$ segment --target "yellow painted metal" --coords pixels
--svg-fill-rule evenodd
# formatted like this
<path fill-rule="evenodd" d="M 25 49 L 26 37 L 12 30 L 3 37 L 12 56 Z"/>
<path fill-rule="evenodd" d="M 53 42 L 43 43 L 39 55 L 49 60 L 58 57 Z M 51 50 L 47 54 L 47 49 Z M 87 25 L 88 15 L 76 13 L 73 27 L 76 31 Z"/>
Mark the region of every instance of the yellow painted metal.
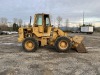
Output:
<path fill-rule="evenodd" d="M 41 46 L 43 46 L 47 45 L 47 38 L 42 38 L 41 41 Z"/>
<path fill-rule="evenodd" d="M 43 35 L 43 33 L 39 33 L 39 28 L 37 27 L 33 27 L 33 33 L 38 37 L 42 37 Z"/>
<path fill-rule="evenodd" d="M 80 43 L 83 41 L 84 37 L 80 36 L 74 36 L 72 39 L 73 41 L 79 44 Z"/>
<path fill-rule="evenodd" d="M 58 31 L 58 28 L 56 27 L 55 26 L 54 31 Z"/>
<path fill-rule="evenodd" d="M 75 42 L 74 43 L 73 48 L 77 48 L 79 44 L 81 44 L 84 38 L 85 37 L 79 36 L 76 36 L 72 37 L 71 41 Z"/>
<path fill-rule="evenodd" d="M 19 28 L 18 30 L 19 34 L 18 42 L 22 42 L 24 39 L 23 28 Z"/>
<path fill-rule="evenodd" d="M 38 26 L 38 32 L 40 33 L 44 33 L 44 27 L 42 26 Z"/>
<path fill-rule="evenodd" d="M 25 43 L 25 47 L 28 51 L 32 51 L 30 50 L 34 49 L 35 45 L 34 47 L 34 43 L 31 42 L 33 41 L 26 41 Z"/>
<path fill-rule="evenodd" d="M 53 41 L 55 41 L 56 40 L 58 36 L 57 32 L 53 32 L 52 34 L 54 35 L 52 35 L 50 40 Z"/>
<path fill-rule="evenodd" d="M 68 36 L 68 34 L 67 33 L 62 31 L 62 30 L 58 28 L 54 28 L 54 32 L 57 32 L 59 36 Z"/>
<path fill-rule="evenodd" d="M 68 42 L 64 40 L 61 40 L 59 43 L 59 48 L 62 50 L 66 49 L 68 46 Z"/>
<path fill-rule="evenodd" d="M 52 27 L 48 27 L 47 32 L 42 35 L 44 36 L 49 36 L 50 37 Z"/>
<path fill-rule="evenodd" d="M 65 34 L 62 30 L 58 29 L 58 35 L 61 36 L 65 36 Z"/>

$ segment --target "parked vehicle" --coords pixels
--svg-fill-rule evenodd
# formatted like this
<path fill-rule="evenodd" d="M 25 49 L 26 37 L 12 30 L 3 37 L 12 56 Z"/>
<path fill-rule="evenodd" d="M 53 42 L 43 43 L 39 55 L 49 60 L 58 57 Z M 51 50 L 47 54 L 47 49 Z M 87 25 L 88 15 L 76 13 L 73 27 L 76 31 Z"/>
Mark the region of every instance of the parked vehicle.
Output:
<path fill-rule="evenodd" d="M 94 32 L 94 27 L 92 26 L 81 26 L 80 30 L 82 33 L 86 33 L 91 34 Z"/>
<path fill-rule="evenodd" d="M 3 35 L 3 33 L 0 29 L 0 35 Z"/>
<path fill-rule="evenodd" d="M 13 31 L 2 31 L 2 36 L 3 34 L 6 35 L 17 34 L 19 32 Z"/>
<path fill-rule="evenodd" d="M 78 51 L 76 52 L 82 53 L 86 53 L 87 51 L 83 43 L 82 42 L 84 38 L 85 37 L 80 36 L 76 36 L 78 35 L 72 37 L 68 36 L 67 32 L 62 31 L 60 28 L 53 27 L 51 24 L 49 14 L 45 14 L 41 13 L 43 14 L 35 14 L 34 24 L 33 27 L 29 26 L 30 27 L 20 27 L 18 31 L 19 31 L 18 42 L 21 42 L 22 44 L 23 49 L 27 52 L 35 52 L 38 48 L 40 46 L 44 46 L 48 45 L 53 46 L 56 48 L 56 51 L 61 52 L 66 52 L 70 50 L 72 48 L 76 50 Z M 30 26 L 31 24 L 31 17 L 30 19 Z"/>

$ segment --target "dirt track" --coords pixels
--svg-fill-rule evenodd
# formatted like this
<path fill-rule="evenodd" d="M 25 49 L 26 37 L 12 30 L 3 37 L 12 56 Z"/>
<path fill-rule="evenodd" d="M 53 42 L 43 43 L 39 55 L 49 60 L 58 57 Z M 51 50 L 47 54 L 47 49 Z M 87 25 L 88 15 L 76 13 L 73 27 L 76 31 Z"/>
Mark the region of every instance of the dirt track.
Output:
<path fill-rule="evenodd" d="M 20 43 L 17 42 L 17 35 L 6 35 L 0 36 L 0 75 L 33 75 L 100 75 L 100 35 L 99 33 L 95 33 L 92 35 L 88 35 L 84 34 L 83 36 L 82 34 L 80 35 L 85 37 L 84 43 L 88 52 L 89 53 L 78 53 L 74 51 L 70 51 L 69 53 L 59 53 L 55 52 L 55 48 L 51 47 L 40 48 L 34 53 L 28 53 L 24 52 L 22 48 Z M 73 33 L 72 35 L 74 35 Z M 78 33 L 77 35 L 79 35 Z"/>

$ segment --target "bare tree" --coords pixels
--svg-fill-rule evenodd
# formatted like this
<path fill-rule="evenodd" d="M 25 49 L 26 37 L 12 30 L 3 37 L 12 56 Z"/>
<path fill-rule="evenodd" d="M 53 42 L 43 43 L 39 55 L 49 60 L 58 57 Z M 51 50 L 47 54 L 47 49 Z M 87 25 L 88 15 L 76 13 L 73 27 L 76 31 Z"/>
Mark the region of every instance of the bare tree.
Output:
<path fill-rule="evenodd" d="M 57 18 L 58 23 L 58 27 L 59 27 L 62 20 L 62 19 L 59 15 Z"/>
<path fill-rule="evenodd" d="M 7 24 L 8 19 L 4 17 L 2 17 L 1 19 L 0 17 L 0 22 L 5 25 Z"/>
<path fill-rule="evenodd" d="M 18 19 L 18 23 L 19 27 L 21 27 L 23 22 L 22 19 Z"/>
<path fill-rule="evenodd" d="M 14 18 L 13 21 L 16 25 L 18 21 L 18 19 L 16 18 Z"/>
<path fill-rule="evenodd" d="M 8 26 L 3 24 L 1 26 L 0 24 L 0 29 L 6 31 L 8 30 Z"/>
<path fill-rule="evenodd" d="M 18 24 L 14 23 L 13 23 L 13 31 L 18 31 L 18 27 L 19 29 Z"/>

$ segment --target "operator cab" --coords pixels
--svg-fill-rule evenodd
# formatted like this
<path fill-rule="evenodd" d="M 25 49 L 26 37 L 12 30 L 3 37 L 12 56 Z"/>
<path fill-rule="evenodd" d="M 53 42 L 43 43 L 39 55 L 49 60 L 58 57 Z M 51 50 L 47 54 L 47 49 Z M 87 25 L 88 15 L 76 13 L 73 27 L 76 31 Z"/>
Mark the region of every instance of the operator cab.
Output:
<path fill-rule="evenodd" d="M 35 17 L 34 24 L 35 22 L 34 26 L 36 27 L 40 27 L 38 28 L 42 31 L 39 32 L 47 32 L 49 26 L 50 27 L 51 26 L 50 17 L 49 19 L 49 14 L 36 14 Z"/>

